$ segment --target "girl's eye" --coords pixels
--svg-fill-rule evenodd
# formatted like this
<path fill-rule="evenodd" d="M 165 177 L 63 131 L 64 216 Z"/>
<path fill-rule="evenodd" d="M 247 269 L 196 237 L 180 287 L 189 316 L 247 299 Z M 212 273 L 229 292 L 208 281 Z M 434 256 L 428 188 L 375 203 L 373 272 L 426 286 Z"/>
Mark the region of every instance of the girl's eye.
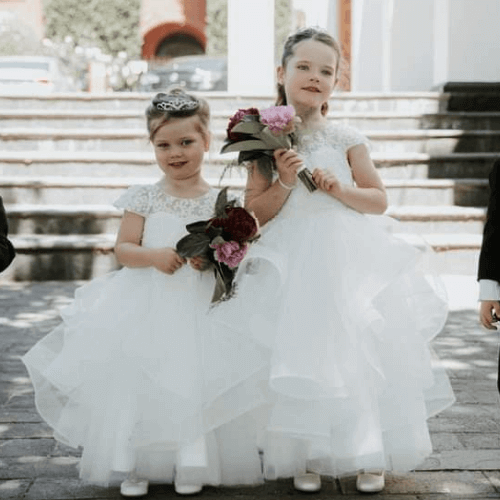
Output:
<path fill-rule="evenodd" d="M 303 64 L 299 65 L 298 64 L 298 69 L 305 70 L 309 69 L 308 68 L 308 66 Z"/>
<path fill-rule="evenodd" d="M 165 149 L 170 145 L 167 143 L 160 142 L 162 143 L 158 143 L 157 142 L 156 147 L 161 149 Z"/>
<path fill-rule="evenodd" d="M 193 140 L 191 139 L 184 139 L 181 141 L 181 145 L 183 146 L 187 146 L 193 143 Z"/>
<path fill-rule="evenodd" d="M 330 76 L 334 73 L 330 70 L 323 70 L 323 74 Z"/>

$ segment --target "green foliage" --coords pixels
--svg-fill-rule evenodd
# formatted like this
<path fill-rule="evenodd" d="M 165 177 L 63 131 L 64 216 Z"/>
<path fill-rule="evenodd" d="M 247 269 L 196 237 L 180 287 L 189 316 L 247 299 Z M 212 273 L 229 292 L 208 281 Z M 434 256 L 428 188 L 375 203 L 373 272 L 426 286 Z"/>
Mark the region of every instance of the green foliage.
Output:
<path fill-rule="evenodd" d="M 64 41 L 71 37 L 74 44 L 84 47 L 98 47 L 103 53 L 115 56 L 121 51 L 125 51 L 130 58 L 139 58 L 141 43 L 139 33 L 140 0 L 44 0 L 44 13 L 46 20 L 46 37 L 56 42 Z"/>
<path fill-rule="evenodd" d="M 275 59 L 276 65 L 280 64 L 284 44 L 291 31 L 292 19 L 292 9 L 291 0 L 275 0 Z"/>
<path fill-rule="evenodd" d="M 206 28 L 207 44 L 206 53 L 211 56 L 223 56 L 227 54 L 227 0 L 206 0 L 207 16 L 207 24 Z"/>
<path fill-rule="evenodd" d="M 34 31 L 15 16 L 3 18 L 0 24 L 0 56 L 15 56 L 42 55 L 42 47 Z"/>

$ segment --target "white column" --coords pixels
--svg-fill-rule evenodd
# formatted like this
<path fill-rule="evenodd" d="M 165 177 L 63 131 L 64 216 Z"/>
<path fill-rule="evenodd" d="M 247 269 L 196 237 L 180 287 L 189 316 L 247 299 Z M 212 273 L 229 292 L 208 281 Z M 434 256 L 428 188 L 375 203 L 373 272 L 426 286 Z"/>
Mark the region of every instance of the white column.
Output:
<path fill-rule="evenodd" d="M 274 36 L 274 0 L 228 0 L 228 92 L 240 95 L 274 95 L 275 91 Z"/>
<path fill-rule="evenodd" d="M 392 41 L 393 27 L 394 5 L 394 0 L 384 0 L 383 7 L 383 22 L 382 27 L 383 31 L 382 36 L 382 90 L 385 92 L 391 92 L 392 80 L 391 74 L 392 72 Z"/>
<path fill-rule="evenodd" d="M 339 25 L 337 0 L 329 0 L 327 7 L 327 19 L 326 28 L 329 33 L 337 40 L 339 39 Z M 351 46 L 352 48 L 352 41 Z M 352 38 L 352 32 L 351 35 Z"/>
<path fill-rule="evenodd" d="M 435 0 L 434 7 L 434 49 L 433 82 L 434 86 L 440 85 L 447 82 L 449 78 L 449 33 L 450 11 L 449 0 Z"/>
<path fill-rule="evenodd" d="M 358 72 L 360 57 L 361 41 L 364 7 L 364 0 L 352 0 L 351 5 L 351 76 L 351 91 L 356 91 L 359 87 L 359 70 Z"/>

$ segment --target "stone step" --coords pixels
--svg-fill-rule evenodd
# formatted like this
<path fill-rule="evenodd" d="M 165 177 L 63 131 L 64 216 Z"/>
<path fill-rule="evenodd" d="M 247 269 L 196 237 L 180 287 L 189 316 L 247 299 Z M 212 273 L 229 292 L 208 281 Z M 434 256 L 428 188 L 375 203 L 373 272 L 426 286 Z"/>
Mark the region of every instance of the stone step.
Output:
<path fill-rule="evenodd" d="M 406 233 L 413 233 L 417 234 L 426 233 L 430 234 L 437 233 L 443 234 L 450 233 L 459 233 L 482 234 L 484 226 L 486 211 L 484 207 L 431 206 L 430 206 L 401 205 L 399 206 L 389 206 L 386 212 L 387 215 L 399 221 L 403 231 Z"/>
<path fill-rule="evenodd" d="M 98 94 L 82 93 L 54 94 L 45 96 L 23 95 L 0 96 L 0 109 L 8 109 L 35 110 L 46 109 L 65 110 L 72 109 L 103 110 L 132 110 L 144 112 L 154 93 L 123 92 Z M 331 111 L 357 112 L 391 112 L 414 113 L 432 113 L 446 110 L 449 97 L 447 93 L 437 92 L 393 92 L 389 93 L 377 92 L 359 93 L 338 91 L 334 94 L 329 102 Z M 226 92 L 208 92 L 199 94 L 209 101 L 212 112 L 223 110 L 235 110 L 252 106 L 260 108 L 267 107 L 274 104 L 275 96 L 249 95 L 244 96 L 231 94 Z"/>
<path fill-rule="evenodd" d="M 144 152 L 152 151 L 147 132 L 143 129 L 68 129 L 54 128 L 50 129 L 10 128 L 0 130 L 3 151 L 63 151 Z M 458 130 L 429 129 L 425 130 L 365 130 L 364 133 L 371 142 L 373 152 L 382 152 L 399 153 L 414 152 L 432 154 L 446 154 L 454 152 L 500 152 L 500 130 Z M 220 151 L 226 135 L 225 129 L 218 129 L 213 131 L 211 151 Z"/>
<path fill-rule="evenodd" d="M 119 268 L 113 253 L 116 234 L 105 234 L 95 235 L 84 234 L 80 235 L 13 235 L 11 239 L 18 253 L 13 263 L 2 275 L 2 279 L 25 280 L 87 280 Z M 439 273 L 475 275 L 477 271 L 477 263 L 482 237 L 477 234 L 456 234 L 425 234 L 420 237 L 409 234 L 396 234 L 410 243 L 419 246 L 422 238 L 435 250 L 434 262 Z"/>
<path fill-rule="evenodd" d="M 354 126 L 364 130 L 446 129 L 463 130 L 500 130 L 500 112 L 440 112 L 436 113 L 370 112 L 333 112 L 329 113 L 328 118 L 333 122 L 342 123 Z M 98 128 L 111 129 L 132 128 L 146 130 L 145 110 L 111 109 L 0 109 L 0 130 L 6 128 L 21 128 L 26 127 L 42 129 L 49 128 Z M 235 112 L 235 108 L 224 109 L 211 112 L 211 128 L 224 130 L 227 126 L 229 118 Z"/>
<path fill-rule="evenodd" d="M 87 205 L 71 205 L 55 204 L 47 205 L 19 203 L 10 205 L 6 203 L 5 208 L 8 215 L 10 234 L 87 234 L 116 233 L 119 227 L 122 211 L 110 205 L 99 204 Z M 410 233 L 452 233 L 456 232 L 478 234 L 482 233 L 485 217 L 485 208 L 471 207 L 441 206 L 390 206 L 387 211 L 387 215 L 399 221 L 403 232 Z"/>
<path fill-rule="evenodd" d="M 159 180 L 158 171 L 155 177 L 118 178 L 98 177 L 59 177 L 53 176 L 41 177 L 17 176 L 0 178 L 0 194 L 3 198 L 4 202 L 12 204 L 23 203 L 45 205 L 58 204 L 79 205 L 112 204 L 130 185 L 151 184 Z M 227 177 L 221 180 L 217 178 L 207 178 L 208 183 L 215 187 L 222 187 L 227 186 L 236 193 L 241 193 L 247 179 L 243 177 Z"/>
<path fill-rule="evenodd" d="M 467 130 L 500 130 L 500 112 L 439 112 L 427 114 L 423 113 L 393 113 L 371 112 L 354 112 L 352 113 L 329 113 L 329 119 L 333 122 L 337 122 L 356 127 L 362 130 L 387 130 L 438 129 Z"/>
<path fill-rule="evenodd" d="M 76 177 L 48 176 L 44 177 L 26 176 L 2 176 L 0 180 L 0 193 L 6 203 L 53 204 L 82 204 L 111 203 L 128 187 L 133 184 L 151 184 L 159 177 L 122 178 L 104 177 Z M 384 181 L 390 205 L 435 205 L 484 206 L 488 203 L 489 192 L 487 179 L 432 179 L 408 180 L 388 179 Z M 219 182 L 219 178 L 207 178 L 208 182 L 214 186 L 222 185 L 241 190 L 246 182 L 245 172 L 240 170 L 240 176 L 226 177 Z"/>
<path fill-rule="evenodd" d="M 0 151 L 0 176 L 42 176 L 49 175 L 62 176 L 129 177 L 156 177 L 159 171 L 152 152 L 97 152 L 93 151 L 79 152 L 51 151 Z M 489 175 L 494 161 L 500 157 L 500 153 L 453 153 L 442 155 L 431 155 L 423 153 L 385 153 L 375 152 L 371 155 L 383 179 L 413 179 L 434 178 L 438 179 L 457 178 L 485 178 Z M 210 151 L 204 169 L 204 176 L 218 178 L 227 166 L 236 166 L 236 154 L 221 155 Z M 237 167 L 231 170 L 235 172 L 241 169 Z"/>

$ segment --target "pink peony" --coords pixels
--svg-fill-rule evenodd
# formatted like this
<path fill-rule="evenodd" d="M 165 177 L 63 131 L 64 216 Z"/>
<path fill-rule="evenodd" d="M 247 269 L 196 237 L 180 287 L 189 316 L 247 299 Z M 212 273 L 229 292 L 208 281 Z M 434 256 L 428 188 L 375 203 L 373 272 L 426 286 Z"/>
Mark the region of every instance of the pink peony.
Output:
<path fill-rule="evenodd" d="M 273 106 L 261 111 L 261 122 L 267 126 L 271 132 L 287 132 L 291 125 L 293 127 L 295 115 L 295 110 L 293 106 L 290 105 L 286 106 Z"/>
<path fill-rule="evenodd" d="M 229 241 L 221 244 L 209 245 L 213 248 L 215 248 L 215 257 L 218 262 L 225 263 L 230 268 L 236 268 L 243 259 L 249 247 L 245 244 L 241 245 L 235 241 Z"/>

